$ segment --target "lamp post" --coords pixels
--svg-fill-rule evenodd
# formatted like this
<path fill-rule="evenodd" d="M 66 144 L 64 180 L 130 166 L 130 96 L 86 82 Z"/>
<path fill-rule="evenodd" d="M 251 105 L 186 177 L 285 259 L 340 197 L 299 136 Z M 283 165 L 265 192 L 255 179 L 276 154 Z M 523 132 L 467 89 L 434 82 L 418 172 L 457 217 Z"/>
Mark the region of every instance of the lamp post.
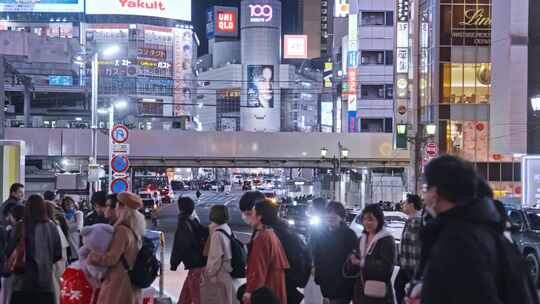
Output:
<path fill-rule="evenodd" d="M 89 168 L 97 168 L 98 148 L 97 140 L 98 118 L 98 86 L 99 64 L 99 58 L 100 52 L 96 50 L 92 55 L 83 53 L 75 57 L 75 63 L 83 65 L 90 61 L 91 65 L 91 155 L 89 159 Z M 116 54 L 121 48 L 117 45 L 112 45 L 102 50 L 101 53 L 105 56 L 110 56 Z M 90 198 L 96 190 L 97 182 L 93 182 L 89 188 Z"/>
<path fill-rule="evenodd" d="M 411 159 L 412 165 L 411 163 L 413 176 L 411 177 L 413 184 L 410 190 L 414 190 L 417 194 L 419 191 L 419 178 L 422 172 L 421 165 L 422 161 L 421 150 L 425 143 L 431 140 L 436 135 L 437 129 L 437 125 L 430 123 L 426 124 L 419 124 L 415 136 L 407 137 L 407 141 L 414 145 L 414 149 L 415 151 L 414 155 L 415 157 Z M 398 125 L 398 133 L 400 132 L 400 125 Z M 405 135 L 407 128 L 405 125 Z M 403 132 L 402 128 L 401 132 Z"/>
<path fill-rule="evenodd" d="M 112 149 L 113 151 L 112 142 L 112 132 L 114 125 L 114 118 L 115 108 L 119 110 L 126 108 L 128 105 L 127 101 L 123 100 L 117 100 L 119 101 L 112 102 L 108 108 L 101 108 L 97 110 L 98 113 L 104 115 L 108 114 L 109 115 L 108 119 L 109 123 L 108 133 L 109 135 L 108 139 L 109 143 L 109 153 L 108 158 L 109 162 L 108 163 L 109 171 L 108 175 L 109 179 L 109 190 L 112 180 L 112 170 L 111 166 L 112 158 Z"/>
<path fill-rule="evenodd" d="M 536 96 L 536 97 L 531 98 L 531 106 L 533 111 L 536 112 L 540 111 L 540 96 Z"/>
<path fill-rule="evenodd" d="M 342 160 L 349 158 L 349 150 L 345 147 L 338 141 L 338 156 L 334 155 L 329 160 L 327 157 L 328 153 L 328 149 L 325 147 L 321 148 L 321 157 L 324 161 L 327 159 L 332 162 L 333 171 L 332 178 L 333 176 L 332 187 L 332 194 L 333 200 L 341 200 L 341 166 Z M 337 176 L 337 181 L 334 181 L 334 176 Z M 337 182 L 337 187 L 336 185 Z M 337 191 L 337 196 L 336 194 Z"/>

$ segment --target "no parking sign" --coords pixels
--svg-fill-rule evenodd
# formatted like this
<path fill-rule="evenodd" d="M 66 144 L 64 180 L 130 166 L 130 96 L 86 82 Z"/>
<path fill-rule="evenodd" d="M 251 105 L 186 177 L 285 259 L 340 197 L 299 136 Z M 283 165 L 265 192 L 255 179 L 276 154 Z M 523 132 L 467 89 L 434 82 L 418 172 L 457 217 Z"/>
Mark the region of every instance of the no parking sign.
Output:
<path fill-rule="evenodd" d="M 114 180 L 113 180 L 110 187 L 111 187 L 111 192 L 116 194 L 117 193 L 128 191 L 129 187 L 128 181 L 124 178 L 118 178 Z"/>
<path fill-rule="evenodd" d="M 127 142 L 129 136 L 129 132 L 127 127 L 124 125 L 116 125 L 112 128 L 111 135 L 112 139 L 114 143 L 121 144 Z"/>
<path fill-rule="evenodd" d="M 127 155 L 125 154 L 120 154 L 113 156 L 111 160 L 111 167 L 114 173 L 126 173 L 129 167 L 129 160 Z"/>

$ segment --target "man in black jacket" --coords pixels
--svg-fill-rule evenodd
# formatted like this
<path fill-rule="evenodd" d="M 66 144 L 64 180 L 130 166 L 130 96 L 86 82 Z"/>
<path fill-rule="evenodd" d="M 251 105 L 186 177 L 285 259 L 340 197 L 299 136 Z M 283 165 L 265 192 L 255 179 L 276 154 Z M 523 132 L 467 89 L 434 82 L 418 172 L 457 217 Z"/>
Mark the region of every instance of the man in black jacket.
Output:
<path fill-rule="evenodd" d="M 192 216 L 194 211 L 195 205 L 194 201 L 188 197 L 180 197 L 178 200 L 178 209 L 179 211 L 178 224 L 175 234 L 173 248 L 170 260 L 171 270 L 176 271 L 177 267 L 183 262 L 184 268 L 189 271 L 180 294 L 179 303 L 192 303 L 196 304 L 200 303 L 200 284 L 202 271 L 206 264 L 206 259 L 203 253 L 204 247 L 209 234 L 208 228 L 203 226 Z"/>
<path fill-rule="evenodd" d="M 12 207 L 17 204 L 23 204 L 24 194 L 24 185 L 23 185 L 19 183 L 15 183 L 10 186 L 9 198 L 0 206 L 0 214 L 4 214 L 4 209 L 8 208 L 8 209 Z M 6 225 L 6 219 L 2 217 L 2 224 Z"/>
<path fill-rule="evenodd" d="M 331 304 L 344 304 L 348 303 L 352 300 L 353 296 L 354 279 L 345 278 L 343 274 L 343 266 L 349 256 L 357 246 L 357 238 L 355 233 L 348 227 L 344 221 L 346 214 L 346 210 L 342 204 L 338 202 L 330 202 L 327 207 L 327 218 L 328 226 L 320 234 L 318 239 L 313 241 L 313 258 L 315 270 L 315 283 L 320 286 L 321 292 L 324 298 L 328 299 Z"/>
<path fill-rule="evenodd" d="M 503 303 L 499 297 L 500 286 L 498 286 L 501 261 L 497 243 L 497 233 L 501 233 L 503 228 L 501 217 L 485 190 L 486 183 L 477 175 L 472 164 L 454 156 L 442 156 L 428 163 L 425 169 L 425 183 L 423 187 L 426 210 L 435 218 L 421 230 L 422 252 L 422 287 L 415 290 L 412 295 L 413 298 L 421 294 L 421 303 L 426 304 L 464 304 L 483 303 L 498 304 Z"/>

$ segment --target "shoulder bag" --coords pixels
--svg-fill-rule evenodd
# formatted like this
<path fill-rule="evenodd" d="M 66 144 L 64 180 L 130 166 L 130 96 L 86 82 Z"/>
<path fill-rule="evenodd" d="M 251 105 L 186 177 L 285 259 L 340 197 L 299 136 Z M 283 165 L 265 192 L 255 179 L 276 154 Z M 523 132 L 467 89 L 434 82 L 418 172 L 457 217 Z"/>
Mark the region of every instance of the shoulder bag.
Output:
<path fill-rule="evenodd" d="M 8 270 L 12 273 L 17 274 L 21 274 L 25 272 L 26 260 L 26 229 L 24 223 L 22 226 L 22 234 L 20 239 L 17 243 L 16 247 L 9 257 L 7 262 Z"/>

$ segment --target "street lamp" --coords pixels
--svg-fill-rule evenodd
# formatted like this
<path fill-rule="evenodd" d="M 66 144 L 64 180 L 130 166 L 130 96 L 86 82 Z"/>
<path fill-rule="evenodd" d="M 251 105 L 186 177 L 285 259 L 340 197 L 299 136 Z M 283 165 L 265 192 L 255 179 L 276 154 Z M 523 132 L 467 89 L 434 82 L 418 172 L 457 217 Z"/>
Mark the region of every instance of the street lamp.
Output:
<path fill-rule="evenodd" d="M 338 194 L 336 196 L 336 189 L 332 189 L 333 200 L 336 200 L 336 197 L 341 198 L 341 164 L 342 160 L 349 158 L 349 150 L 345 147 L 338 141 L 338 152 L 337 157 L 335 154 L 328 160 L 332 162 L 333 172 L 333 177 L 335 173 L 337 177 L 337 188 L 336 185 L 336 181 L 332 182 L 333 187 L 337 189 Z M 328 154 L 329 150 L 325 147 L 320 149 L 321 158 L 326 161 Z"/>
<path fill-rule="evenodd" d="M 536 96 L 536 97 L 531 98 L 531 105 L 534 112 L 536 112 L 540 111 L 540 96 Z"/>
<path fill-rule="evenodd" d="M 436 125 L 434 124 L 426 124 L 425 127 L 425 131 L 426 135 L 430 136 L 434 136 L 436 133 Z"/>
<path fill-rule="evenodd" d="M 98 111 L 98 81 L 99 57 L 100 53 L 105 56 L 110 56 L 116 54 L 120 49 L 120 45 L 112 45 L 105 48 L 100 51 L 96 51 L 92 54 L 83 53 L 74 57 L 74 63 L 81 65 L 85 64 L 91 60 L 91 133 L 91 151 L 92 155 L 90 158 L 90 167 L 96 168 L 97 162 L 97 145 Z M 92 195 L 95 190 L 95 186 L 90 186 L 90 195 Z"/>

